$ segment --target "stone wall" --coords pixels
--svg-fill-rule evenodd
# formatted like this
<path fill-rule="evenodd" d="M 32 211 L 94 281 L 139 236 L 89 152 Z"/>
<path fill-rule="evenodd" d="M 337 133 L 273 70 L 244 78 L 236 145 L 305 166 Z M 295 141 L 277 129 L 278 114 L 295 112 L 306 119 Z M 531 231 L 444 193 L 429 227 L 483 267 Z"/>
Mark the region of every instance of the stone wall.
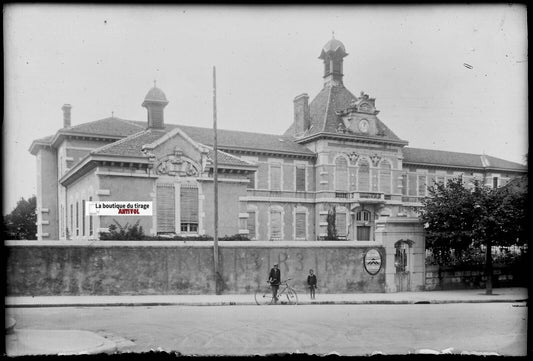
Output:
<path fill-rule="evenodd" d="M 79 295 L 213 294 L 215 290 L 213 272 L 213 247 L 211 242 L 156 241 L 37 241 L 6 241 L 4 249 L 7 263 L 6 283 L 8 296 Z M 253 242 L 220 242 L 220 268 L 226 294 L 251 293 L 260 285 L 266 284 L 269 270 L 274 263 L 279 263 L 283 278 L 293 278 L 290 282 L 299 293 L 306 292 L 306 279 L 310 268 L 314 269 L 318 279 L 318 293 L 385 292 L 385 250 L 381 247 L 369 247 L 356 246 L 351 242 L 266 242 L 257 241 Z M 381 253 L 383 262 L 381 269 L 374 277 L 365 271 L 363 261 L 364 255 L 371 248 L 377 249 Z"/>
<path fill-rule="evenodd" d="M 486 284 L 486 279 L 484 266 L 456 267 L 440 267 L 437 265 L 426 266 L 426 285 L 425 289 L 429 291 L 434 290 L 461 289 L 468 289 L 485 288 Z M 525 273 L 518 267 L 514 266 L 494 265 L 492 283 L 494 288 L 501 287 L 507 287 L 528 286 L 524 277 Z"/>

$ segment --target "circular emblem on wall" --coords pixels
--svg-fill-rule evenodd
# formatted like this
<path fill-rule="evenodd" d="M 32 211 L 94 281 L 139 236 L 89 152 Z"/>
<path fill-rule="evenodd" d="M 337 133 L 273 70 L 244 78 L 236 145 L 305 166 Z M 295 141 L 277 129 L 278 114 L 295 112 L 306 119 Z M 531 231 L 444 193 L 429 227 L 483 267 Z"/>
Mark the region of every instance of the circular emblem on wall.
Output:
<path fill-rule="evenodd" d="M 379 251 L 375 249 L 371 249 L 366 252 L 366 253 L 364 257 L 364 266 L 367 272 L 371 275 L 375 275 L 380 271 L 382 263 L 382 259 L 381 255 Z"/>

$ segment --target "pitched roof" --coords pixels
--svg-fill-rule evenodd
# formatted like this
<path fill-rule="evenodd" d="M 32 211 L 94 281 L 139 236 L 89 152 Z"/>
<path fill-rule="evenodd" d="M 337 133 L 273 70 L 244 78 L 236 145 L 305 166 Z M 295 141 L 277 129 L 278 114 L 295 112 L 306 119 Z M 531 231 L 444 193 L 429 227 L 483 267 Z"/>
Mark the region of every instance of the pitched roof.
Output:
<path fill-rule="evenodd" d="M 468 168 L 490 168 L 506 170 L 521 171 L 527 171 L 527 169 L 524 165 L 517 163 L 490 156 L 437 150 L 403 147 L 403 154 L 404 158 L 402 163 L 407 164 L 418 164 L 433 165 Z"/>
<path fill-rule="evenodd" d="M 305 137 L 324 132 L 329 133 L 336 133 L 340 119 L 336 112 L 347 109 L 353 103 L 359 99 L 342 85 L 336 85 L 334 86 L 325 86 L 316 96 L 309 105 L 310 121 L 310 128 L 302 135 Z M 402 140 L 388 128 L 376 115 L 370 114 L 363 114 L 366 119 L 374 119 L 379 131 L 382 135 L 372 136 L 364 136 L 368 137 L 386 140 L 400 141 Z M 288 136 L 294 135 L 294 122 L 284 134 Z"/>
<path fill-rule="evenodd" d="M 98 155 L 125 156 L 123 157 L 147 157 L 142 151 L 142 146 L 153 142 L 166 134 L 166 132 L 161 130 L 147 129 L 124 138 L 112 143 L 91 151 L 91 154 Z"/>
<path fill-rule="evenodd" d="M 279 135 L 256 133 L 249 132 L 217 129 L 217 139 L 218 147 L 226 149 L 239 149 L 257 151 L 268 151 L 276 153 L 285 153 L 314 156 L 314 153 L 305 146 L 295 143 L 290 137 Z M 208 128 L 204 128 L 189 126 L 178 126 L 194 140 L 205 145 L 213 145 L 213 130 Z"/>
<path fill-rule="evenodd" d="M 148 157 L 142 150 L 143 146 L 154 142 L 164 136 L 168 132 L 164 130 L 148 129 L 117 141 L 111 144 L 106 145 L 91 151 L 91 155 L 101 155 L 125 157 L 148 158 Z M 236 157 L 219 150 L 217 160 L 220 165 L 241 166 L 249 167 L 253 165 Z M 214 159 L 214 149 L 209 148 L 208 158 L 212 160 Z"/>
<path fill-rule="evenodd" d="M 66 128 L 62 128 L 57 132 L 64 133 L 73 133 L 88 134 L 112 136 L 122 137 L 131 135 L 140 131 L 146 129 L 146 123 L 139 124 L 139 122 L 112 117 L 102 119 Z"/>

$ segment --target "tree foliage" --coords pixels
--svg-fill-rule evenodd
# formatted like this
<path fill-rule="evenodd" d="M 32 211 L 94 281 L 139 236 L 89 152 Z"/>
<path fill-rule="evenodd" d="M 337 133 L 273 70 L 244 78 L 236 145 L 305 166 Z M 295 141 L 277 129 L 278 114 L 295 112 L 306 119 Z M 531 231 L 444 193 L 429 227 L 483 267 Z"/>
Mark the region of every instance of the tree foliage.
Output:
<path fill-rule="evenodd" d="M 3 235 L 4 239 L 21 240 L 36 240 L 37 227 L 36 222 L 37 218 L 36 211 L 36 197 L 32 196 L 27 200 L 21 198 L 12 212 L 3 218 L 4 226 Z"/>
<path fill-rule="evenodd" d="M 141 240 L 145 238 L 144 232 L 142 226 L 139 225 L 140 220 L 137 220 L 135 224 L 131 225 L 127 223 L 123 226 L 117 221 L 113 218 L 114 224 L 110 224 L 108 228 L 108 232 L 100 232 L 100 240 Z"/>
<path fill-rule="evenodd" d="M 495 189 L 484 186 L 477 180 L 466 186 L 460 178 L 447 181 L 447 185 L 441 184 L 436 184 L 428 189 L 430 197 L 423 200 L 423 207 L 421 213 L 421 218 L 426 228 L 426 247 L 432 250 L 436 259 L 444 263 L 452 250 L 456 253 L 460 254 L 470 248 L 488 244 L 498 246 L 523 245 L 527 243 L 526 230 L 527 180 L 517 179 L 506 186 Z"/>

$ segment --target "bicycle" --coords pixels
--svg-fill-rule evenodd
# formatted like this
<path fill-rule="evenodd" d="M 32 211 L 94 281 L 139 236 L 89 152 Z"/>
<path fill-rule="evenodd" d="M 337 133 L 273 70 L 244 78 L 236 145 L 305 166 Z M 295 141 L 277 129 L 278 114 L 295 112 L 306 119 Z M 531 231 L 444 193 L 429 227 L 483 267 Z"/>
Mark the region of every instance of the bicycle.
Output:
<path fill-rule="evenodd" d="M 296 291 L 286 282 L 292 280 L 290 278 L 281 282 L 277 293 L 277 297 L 281 304 L 298 305 L 298 297 Z M 269 285 L 258 289 L 255 293 L 254 297 L 257 305 L 267 305 L 276 303 L 272 294 L 272 287 L 269 283 Z"/>

